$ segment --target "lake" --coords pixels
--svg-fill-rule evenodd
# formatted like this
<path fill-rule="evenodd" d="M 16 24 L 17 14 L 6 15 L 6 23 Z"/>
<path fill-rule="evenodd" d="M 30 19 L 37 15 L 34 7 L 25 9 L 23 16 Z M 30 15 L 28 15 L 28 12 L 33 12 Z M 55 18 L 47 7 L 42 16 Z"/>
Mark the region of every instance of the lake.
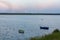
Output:
<path fill-rule="evenodd" d="M 47 34 L 49 34 L 53 32 L 53 30 L 57 28 L 58 29 L 60 29 L 60 15 L 0 15 L 0 40 L 27 40 L 31 37 L 39 36 L 43 36 Z M 40 26 L 45 26 L 49 27 L 49 30 L 46 30 L 40 29 Z M 19 33 L 18 31 L 19 29 L 23 29 L 24 30 L 24 34 Z"/>

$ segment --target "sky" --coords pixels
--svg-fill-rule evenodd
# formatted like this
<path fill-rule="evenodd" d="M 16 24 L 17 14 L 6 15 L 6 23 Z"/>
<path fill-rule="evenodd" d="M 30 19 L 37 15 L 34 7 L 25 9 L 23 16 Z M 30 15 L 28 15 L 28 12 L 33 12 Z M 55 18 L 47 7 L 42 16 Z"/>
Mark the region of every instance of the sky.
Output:
<path fill-rule="evenodd" d="M 0 0 L 0 12 L 12 12 L 15 13 L 13 12 L 24 13 L 60 13 L 60 0 Z"/>

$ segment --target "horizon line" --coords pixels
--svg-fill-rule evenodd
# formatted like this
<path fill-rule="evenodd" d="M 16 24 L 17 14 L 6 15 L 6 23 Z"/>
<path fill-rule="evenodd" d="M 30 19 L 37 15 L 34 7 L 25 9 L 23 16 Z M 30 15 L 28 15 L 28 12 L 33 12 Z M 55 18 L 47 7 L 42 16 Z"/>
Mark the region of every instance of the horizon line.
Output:
<path fill-rule="evenodd" d="M 60 13 L 0 13 L 0 15 L 60 15 Z"/>

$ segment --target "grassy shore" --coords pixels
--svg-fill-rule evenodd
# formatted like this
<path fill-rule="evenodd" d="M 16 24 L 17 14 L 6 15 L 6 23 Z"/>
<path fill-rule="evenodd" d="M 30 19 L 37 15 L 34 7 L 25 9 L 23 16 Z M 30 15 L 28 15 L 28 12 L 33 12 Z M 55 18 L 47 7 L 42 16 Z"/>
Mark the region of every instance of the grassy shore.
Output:
<path fill-rule="evenodd" d="M 29 39 L 32 40 L 60 40 L 60 32 L 54 32 L 54 33 L 47 35 L 40 37 L 36 37 Z"/>

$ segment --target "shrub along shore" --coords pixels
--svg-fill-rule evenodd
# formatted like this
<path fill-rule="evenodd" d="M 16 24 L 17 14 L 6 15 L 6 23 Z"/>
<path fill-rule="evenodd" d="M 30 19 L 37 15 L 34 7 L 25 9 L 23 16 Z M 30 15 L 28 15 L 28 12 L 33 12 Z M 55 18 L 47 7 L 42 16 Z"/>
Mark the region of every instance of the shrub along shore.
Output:
<path fill-rule="evenodd" d="M 57 29 L 55 29 L 52 33 L 52 34 L 47 35 L 40 37 L 33 37 L 29 39 L 31 40 L 60 40 L 60 31 Z"/>

